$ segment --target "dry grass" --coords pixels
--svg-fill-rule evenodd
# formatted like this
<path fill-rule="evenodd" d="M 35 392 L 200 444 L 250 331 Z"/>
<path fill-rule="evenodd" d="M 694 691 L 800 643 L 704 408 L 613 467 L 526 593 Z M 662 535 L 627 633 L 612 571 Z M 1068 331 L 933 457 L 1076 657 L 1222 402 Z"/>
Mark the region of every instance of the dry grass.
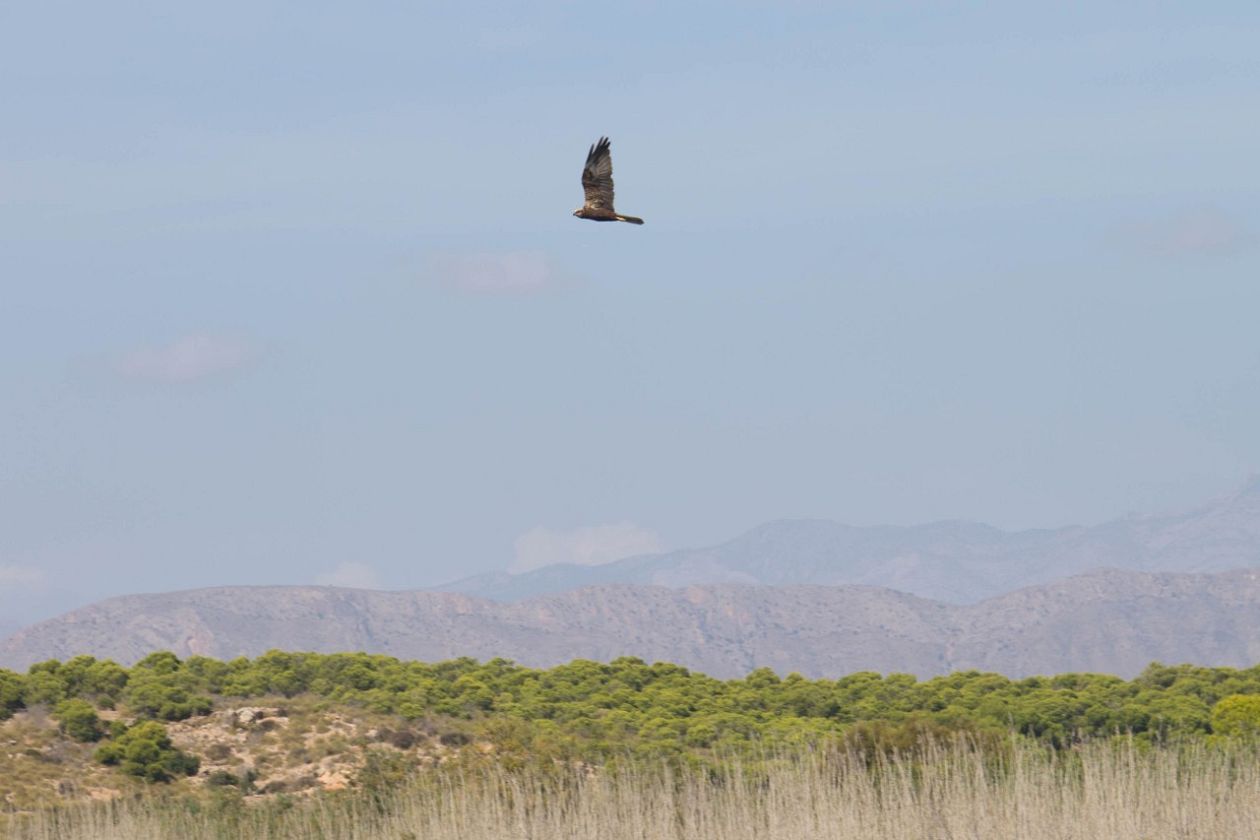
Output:
<path fill-rule="evenodd" d="M 116 796 L 139 787 L 132 781 L 93 761 L 92 754 L 96 745 L 75 743 L 59 735 L 55 723 L 42 708 L 18 713 L 0 724 L 0 811 L 35 809 L 55 806 L 73 798 L 83 799 Z"/>
<path fill-rule="evenodd" d="M 1260 838 L 1260 763 L 1255 752 L 1237 753 L 1196 748 L 1147 750 L 1098 743 L 1058 756 L 1019 746 L 1000 762 L 964 748 L 936 750 L 918 759 L 893 759 L 870 770 L 857 755 L 806 754 L 770 762 L 767 769 L 746 772 L 733 765 L 716 784 L 702 772 L 675 773 L 662 769 L 554 778 L 536 774 L 499 772 L 431 773 L 382 798 L 361 794 L 305 800 L 287 809 L 271 807 L 192 808 L 185 803 L 121 802 L 42 813 L 12 828 L 10 836 L 24 840 L 224 840 L 230 838 L 277 840 L 477 840 L 495 838 L 590 840 L 917 840 L 1132 840 Z"/>

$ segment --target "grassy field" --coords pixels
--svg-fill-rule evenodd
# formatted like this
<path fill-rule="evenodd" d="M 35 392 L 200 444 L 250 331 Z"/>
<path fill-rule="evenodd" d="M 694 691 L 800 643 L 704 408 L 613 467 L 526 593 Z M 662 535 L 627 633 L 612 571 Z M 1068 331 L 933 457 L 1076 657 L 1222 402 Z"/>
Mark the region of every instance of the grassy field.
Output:
<path fill-rule="evenodd" d="M 1199 747 L 1151 749 L 1124 743 L 1096 744 L 1057 753 L 1015 742 L 1001 759 L 961 747 L 937 748 L 915 757 L 880 759 L 871 767 L 859 753 L 813 753 L 782 757 L 748 769 L 732 763 L 716 779 L 711 773 L 644 766 L 618 773 L 575 773 L 565 776 L 489 769 L 426 775 L 392 788 L 253 806 L 226 799 L 217 803 L 150 797 L 41 812 L 7 825 L 7 836 L 21 840 L 222 840 L 227 837 L 260 840 L 475 840 L 492 838 L 646 840 L 800 840 L 811 838 L 870 840 L 1017 838 L 1024 840 L 1180 840 L 1260 837 L 1260 762 L 1255 751 Z"/>

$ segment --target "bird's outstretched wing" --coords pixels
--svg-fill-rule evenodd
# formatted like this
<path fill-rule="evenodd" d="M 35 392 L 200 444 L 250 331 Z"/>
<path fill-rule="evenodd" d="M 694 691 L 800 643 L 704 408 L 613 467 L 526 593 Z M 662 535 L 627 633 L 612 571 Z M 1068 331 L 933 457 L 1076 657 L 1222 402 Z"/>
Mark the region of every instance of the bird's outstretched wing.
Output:
<path fill-rule="evenodd" d="M 610 142 L 607 137 L 602 137 L 597 143 L 591 146 L 583 170 L 581 180 L 584 191 L 584 209 L 605 211 L 609 213 L 614 212 L 614 187 L 612 175 L 612 165 L 610 151 Z"/>

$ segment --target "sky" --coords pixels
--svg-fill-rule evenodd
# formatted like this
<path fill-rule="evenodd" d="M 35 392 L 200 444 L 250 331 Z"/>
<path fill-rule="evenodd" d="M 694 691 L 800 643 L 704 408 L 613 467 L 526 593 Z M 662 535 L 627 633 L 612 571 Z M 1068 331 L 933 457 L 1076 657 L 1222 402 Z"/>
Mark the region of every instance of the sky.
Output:
<path fill-rule="evenodd" d="M 859 525 L 964 518 L 1013 529 L 1103 521 L 1129 512 L 1182 509 L 1229 491 L 1260 469 L 1260 11 L 1254 3 L 1161 4 L 603 3 L 0 3 L 0 623 L 20 624 L 116 594 L 220 585 L 317 583 L 397 589 L 431 586 L 470 574 L 718 543 L 771 518 L 823 517 Z M 646 218 L 644 227 L 578 221 L 580 167 L 589 144 L 611 136 L 619 211 Z"/>

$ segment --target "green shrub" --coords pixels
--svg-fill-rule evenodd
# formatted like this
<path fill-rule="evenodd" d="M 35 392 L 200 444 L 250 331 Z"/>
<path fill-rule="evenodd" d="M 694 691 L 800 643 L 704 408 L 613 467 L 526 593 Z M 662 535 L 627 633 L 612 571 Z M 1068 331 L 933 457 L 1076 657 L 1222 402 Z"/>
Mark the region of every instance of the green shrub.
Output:
<path fill-rule="evenodd" d="M 228 771 L 222 770 L 217 770 L 210 773 L 206 781 L 207 786 L 216 787 L 237 786 L 240 780 L 236 775 Z"/>
<path fill-rule="evenodd" d="M 95 758 L 105 764 L 119 766 L 124 773 L 152 782 L 166 782 L 179 775 L 194 775 L 200 767 L 198 759 L 177 749 L 172 745 L 164 726 L 156 721 L 143 721 L 128 729 L 114 740 L 98 748 Z"/>
<path fill-rule="evenodd" d="M 176 721 L 209 713 L 212 707 L 210 698 L 196 694 L 184 682 L 177 673 L 150 673 L 134 671 L 125 694 L 126 706 L 138 715 L 166 721 Z"/>
<path fill-rule="evenodd" d="M 11 671 L 0 669 L 0 720 L 8 719 L 16 711 L 24 707 L 24 679 L 19 675 Z"/>
<path fill-rule="evenodd" d="M 235 787 L 244 792 L 251 791 L 257 776 L 256 772 L 251 769 L 238 776 L 230 771 L 218 770 L 211 772 L 208 776 L 206 782 L 209 787 Z"/>
<path fill-rule="evenodd" d="M 55 659 L 31 665 L 24 681 L 23 700 L 26 706 L 41 704 L 53 705 L 66 698 L 67 686 L 61 674 L 61 663 Z"/>
<path fill-rule="evenodd" d="M 128 672 L 116 663 L 109 660 L 97 660 L 91 656 L 76 656 L 62 665 L 57 674 L 65 684 L 67 697 L 75 697 L 93 701 L 97 706 L 112 708 L 114 703 L 120 696 L 128 680 Z"/>
<path fill-rule="evenodd" d="M 1211 710 L 1211 726 L 1213 733 L 1224 736 L 1253 738 L 1260 734 L 1260 695 L 1233 695 L 1222 698 Z"/>
<path fill-rule="evenodd" d="M 52 714 L 59 724 L 60 731 L 77 741 L 84 742 L 95 742 L 103 737 L 105 731 L 94 707 L 89 703 L 80 699 L 69 699 L 59 703 Z"/>

